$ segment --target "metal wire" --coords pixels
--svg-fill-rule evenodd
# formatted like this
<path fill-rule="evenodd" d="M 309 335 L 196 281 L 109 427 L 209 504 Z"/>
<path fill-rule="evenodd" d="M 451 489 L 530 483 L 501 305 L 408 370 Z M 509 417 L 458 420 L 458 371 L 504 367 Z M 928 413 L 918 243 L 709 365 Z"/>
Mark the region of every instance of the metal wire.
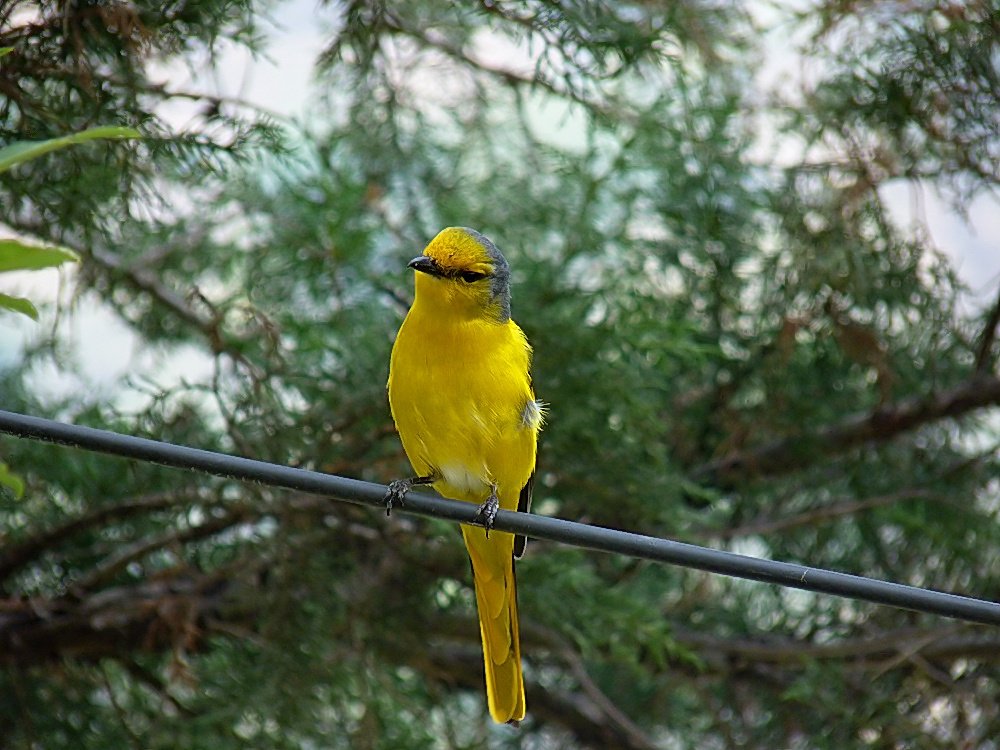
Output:
<path fill-rule="evenodd" d="M 493 528 L 541 539 L 791 587 L 981 623 L 1000 625 L 1000 603 L 915 587 L 791 563 L 756 558 L 675 541 L 547 517 L 500 510 Z M 0 410 L 0 432 L 164 465 L 315 494 L 341 501 L 384 508 L 385 486 L 377 484 L 152 440 Z M 478 524 L 475 505 L 412 491 L 398 511 L 469 524 Z"/>

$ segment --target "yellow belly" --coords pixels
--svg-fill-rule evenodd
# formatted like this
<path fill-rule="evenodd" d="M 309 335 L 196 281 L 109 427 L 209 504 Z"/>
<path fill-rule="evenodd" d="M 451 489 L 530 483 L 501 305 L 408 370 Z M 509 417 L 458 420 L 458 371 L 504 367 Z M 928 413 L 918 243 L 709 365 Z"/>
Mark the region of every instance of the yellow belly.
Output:
<path fill-rule="evenodd" d="M 533 471 L 539 422 L 528 375 L 531 352 L 520 329 L 511 321 L 501 324 L 491 321 L 465 321 L 444 325 L 412 308 L 399 332 L 392 353 L 388 388 L 391 410 L 405 450 L 416 474 L 440 476 L 433 486 L 444 497 L 482 503 L 495 483 L 502 508 L 516 509 L 520 491 Z"/>

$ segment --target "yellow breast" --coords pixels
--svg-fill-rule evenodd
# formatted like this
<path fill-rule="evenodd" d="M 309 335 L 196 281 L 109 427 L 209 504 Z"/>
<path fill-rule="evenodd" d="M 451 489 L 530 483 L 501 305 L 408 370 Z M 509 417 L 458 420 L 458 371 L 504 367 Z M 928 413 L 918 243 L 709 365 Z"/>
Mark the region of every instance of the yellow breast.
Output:
<path fill-rule="evenodd" d="M 433 485 L 443 496 L 480 503 L 495 483 L 502 508 L 516 509 L 518 495 L 534 468 L 537 436 L 542 416 L 535 402 L 529 379 L 530 349 L 520 328 L 513 321 L 499 322 L 483 319 L 444 320 L 414 305 L 403 324 L 393 348 L 388 388 L 391 410 L 407 456 L 418 475 L 435 474 L 441 478 Z"/>

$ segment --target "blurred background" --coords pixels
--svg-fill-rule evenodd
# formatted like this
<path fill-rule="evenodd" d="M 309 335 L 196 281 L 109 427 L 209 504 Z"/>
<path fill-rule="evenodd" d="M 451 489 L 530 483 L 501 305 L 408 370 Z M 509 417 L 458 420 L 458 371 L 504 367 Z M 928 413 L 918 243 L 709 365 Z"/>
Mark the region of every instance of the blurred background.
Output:
<path fill-rule="evenodd" d="M 137 128 L 141 139 L 85 141 L 0 171 L 0 239 L 71 249 L 80 260 L 44 270 L 0 273 L 0 292 L 34 302 L 38 319 L 0 309 L 0 408 L 381 482 L 409 474 L 383 391 L 392 339 L 413 294 L 408 261 L 445 225 L 473 226 L 496 242 L 513 266 L 513 313 L 535 347 L 534 384 L 550 413 L 541 443 L 535 512 L 996 600 L 1000 597 L 1000 389 L 995 332 L 1000 316 L 1000 7 L 994 2 L 467 2 L 82 2 L 0 2 L 0 147 L 111 126 Z M 528 715 L 520 730 L 492 725 L 485 710 L 479 636 L 466 554 L 455 526 L 46 445 L 0 436 L 0 748 L 940 748 L 995 748 L 1000 732 L 1000 632 L 986 627 L 536 542 L 518 568 Z"/>

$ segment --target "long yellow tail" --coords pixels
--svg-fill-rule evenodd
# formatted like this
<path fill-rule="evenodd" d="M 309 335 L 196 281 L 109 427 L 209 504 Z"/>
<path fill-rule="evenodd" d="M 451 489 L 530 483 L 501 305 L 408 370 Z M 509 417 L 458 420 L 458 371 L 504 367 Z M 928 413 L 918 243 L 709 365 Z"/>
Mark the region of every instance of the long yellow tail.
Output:
<path fill-rule="evenodd" d="M 515 577 L 513 563 L 513 535 L 496 531 L 491 532 L 488 540 L 482 528 L 463 526 L 462 530 L 472 563 L 484 657 L 486 689 L 490 714 L 497 723 L 518 722 L 525 717 L 525 692 L 521 665 Z"/>

